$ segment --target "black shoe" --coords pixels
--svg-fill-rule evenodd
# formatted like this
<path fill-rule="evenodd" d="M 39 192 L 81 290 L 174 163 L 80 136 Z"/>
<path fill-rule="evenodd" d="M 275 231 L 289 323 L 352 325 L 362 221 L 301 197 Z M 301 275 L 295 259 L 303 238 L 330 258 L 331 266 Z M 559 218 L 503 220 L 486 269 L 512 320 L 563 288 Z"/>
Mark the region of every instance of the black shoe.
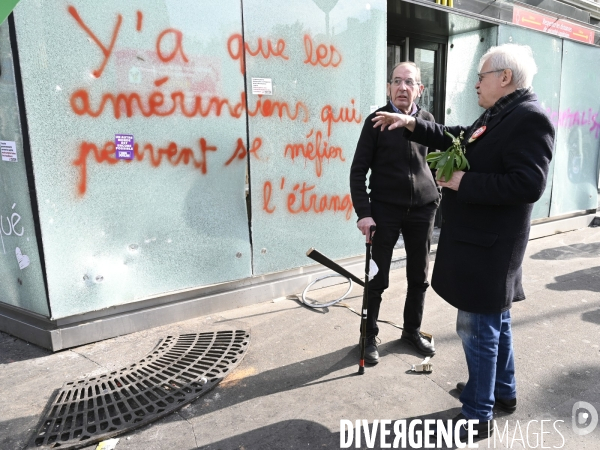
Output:
<path fill-rule="evenodd" d="M 491 426 L 490 421 L 479 421 L 479 423 L 474 425 L 473 428 L 475 436 L 474 437 L 478 439 L 483 439 L 488 437 L 493 434 L 493 426 Z M 460 428 L 459 440 L 463 442 L 467 441 L 468 437 L 468 424 L 463 424 Z M 460 420 L 469 420 L 461 413 L 452 419 L 453 427 Z"/>
<path fill-rule="evenodd" d="M 366 337 L 365 344 L 365 363 L 373 365 L 379 363 L 379 358 L 377 338 L 374 334 Z M 360 340 L 359 342 L 359 349 L 360 347 Z"/>
<path fill-rule="evenodd" d="M 492 421 L 479 421 L 479 423 L 473 425 L 474 440 L 478 440 L 486 438 L 493 434 L 493 426 L 489 423 Z M 464 423 L 459 429 L 459 434 L 456 440 L 454 435 L 452 434 L 452 442 L 460 441 L 462 443 L 466 443 L 468 439 L 468 423 Z M 450 424 L 452 432 L 453 434 L 455 432 L 455 425 L 460 420 L 469 420 L 461 413 L 451 420 Z M 436 424 L 433 428 L 433 433 L 429 439 L 429 443 L 435 445 L 437 442 L 437 435 L 441 432 Z M 442 425 L 446 430 L 448 425 L 448 420 L 442 420 Z"/>
<path fill-rule="evenodd" d="M 517 403 L 517 398 L 511 399 L 506 399 L 496 398 L 495 401 L 495 407 L 500 410 L 506 412 L 510 414 L 514 413 L 516 411 Z M 464 382 L 459 382 L 456 386 L 457 389 L 461 394 L 467 384 Z"/>
<path fill-rule="evenodd" d="M 433 345 L 418 332 L 414 332 L 410 333 L 403 330 L 402 332 L 401 339 L 409 343 L 415 347 L 418 353 L 424 356 L 435 356 L 435 349 Z"/>

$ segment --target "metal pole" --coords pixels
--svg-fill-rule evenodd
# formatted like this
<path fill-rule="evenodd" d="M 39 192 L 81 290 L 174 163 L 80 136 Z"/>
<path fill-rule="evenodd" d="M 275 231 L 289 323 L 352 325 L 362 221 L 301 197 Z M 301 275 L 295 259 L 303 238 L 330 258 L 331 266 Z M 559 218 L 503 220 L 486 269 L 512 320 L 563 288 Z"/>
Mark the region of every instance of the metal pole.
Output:
<path fill-rule="evenodd" d="M 365 279 L 364 284 L 363 301 L 361 313 L 361 325 L 360 356 L 358 374 L 362 375 L 365 371 L 364 366 L 366 339 L 366 331 L 367 319 L 369 284 L 370 263 L 371 257 L 371 243 L 376 227 L 371 225 L 369 232 L 369 238 L 366 243 Z"/>

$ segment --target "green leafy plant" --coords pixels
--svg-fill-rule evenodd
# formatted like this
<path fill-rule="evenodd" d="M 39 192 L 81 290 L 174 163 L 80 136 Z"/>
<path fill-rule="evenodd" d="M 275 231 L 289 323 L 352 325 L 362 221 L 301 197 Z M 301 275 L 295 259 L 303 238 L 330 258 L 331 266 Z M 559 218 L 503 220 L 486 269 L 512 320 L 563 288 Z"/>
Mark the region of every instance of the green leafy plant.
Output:
<path fill-rule="evenodd" d="M 463 130 L 457 138 L 447 131 L 443 132 L 452 139 L 452 144 L 446 151 L 430 153 L 427 155 L 426 160 L 431 169 L 437 169 L 436 179 L 440 180 L 443 176 L 445 181 L 449 181 L 452 177 L 453 173 L 458 170 L 463 170 L 470 167 L 469 163 L 465 155 L 466 149 L 462 143 L 464 134 Z"/>

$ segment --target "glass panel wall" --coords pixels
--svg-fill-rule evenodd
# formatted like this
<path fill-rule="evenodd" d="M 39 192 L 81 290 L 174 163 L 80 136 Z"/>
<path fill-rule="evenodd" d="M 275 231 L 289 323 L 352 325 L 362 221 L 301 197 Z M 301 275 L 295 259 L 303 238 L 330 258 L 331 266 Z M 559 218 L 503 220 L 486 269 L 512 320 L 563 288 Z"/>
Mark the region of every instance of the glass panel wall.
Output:
<path fill-rule="evenodd" d="M 241 1 L 207 2 L 164 0 L 92 3 L 82 0 L 57 5 L 24 0 L 14 9 L 34 170 L 47 269 L 47 279 L 53 318 L 65 317 L 179 291 L 311 264 L 304 252 L 314 245 L 334 259 L 363 253 L 363 244 L 349 194 L 349 169 L 362 123 L 372 109 L 385 103 L 386 1 L 357 4 L 345 1 L 244 3 L 244 31 Z"/>
<path fill-rule="evenodd" d="M 163 0 L 42 2 L 22 0 L 14 10 L 37 191 L 52 313 L 57 318 L 109 307 L 167 293 L 251 276 L 251 256 L 245 192 L 246 166 L 246 134 L 244 81 L 235 47 L 242 33 L 240 0 L 201 2 L 190 0 Z"/>
<path fill-rule="evenodd" d="M 558 117 L 560 92 L 561 88 L 561 74 L 562 40 L 549 34 L 538 33 L 520 27 L 508 26 L 499 26 L 498 44 L 512 43 L 529 45 L 532 49 L 539 73 L 533 78 L 533 90 L 537 95 L 542 107 L 547 113 L 549 117 Z M 548 217 L 550 213 L 550 204 L 553 181 L 553 176 L 556 154 L 550 166 L 547 184 L 544 193 L 534 206 L 532 214 L 532 219 Z"/>
<path fill-rule="evenodd" d="M 349 171 L 358 137 L 367 115 L 384 104 L 387 61 L 401 57 L 401 46 L 386 46 L 386 1 L 354 2 L 347 0 L 273 1 L 235 0 L 213 3 L 190 0 L 108 1 L 96 4 L 83 0 L 62 4 L 23 0 L 15 8 L 15 19 L 51 306 L 53 318 L 65 317 L 179 291 L 305 266 L 312 263 L 304 253 L 313 246 L 335 260 L 364 253 L 364 239 L 357 228 L 349 190 Z M 598 49 L 508 25 L 458 33 L 462 18 L 449 14 L 453 36 L 449 36 L 446 79 L 446 124 L 470 124 L 482 113 L 474 89 L 479 58 L 497 42 L 527 43 L 533 47 L 540 70 L 533 86 L 558 129 L 554 176 L 534 210 L 534 218 L 552 216 L 597 206 L 600 89 L 594 77 L 600 63 Z M 29 199 L 7 24 L 0 27 L 0 99 L 5 107 L 0 112 L 0 141 L 14 142 L 15 161 L 1 160 L 0 238 L 0 282 L 7 287 L 0 301 L 49 316 Z M 435 67 L 434 51 L 418 47 L 413 56 L 423 69 L 423 81 L 430 89 L 422 98 L 426 108 L 437 94 L 428 80 Z"/>
<path fill-rule="evenodd" d="M 482 114 L 483 110 L 479 105 L 475 89 L 475 85 L 477 81 L 478 63 L 481 57 L 486 51 L 497 43 L 497 27 L 467 32 L 449 37 L 448 46 L 448 56 L 446 80 L 446 125 L 470 125 Z"/>
<path fill-rule="evenodd" d="M 373 108 L 384 106 L 384 89 L 386 78 L 386 1 L 376 1 L 367 3 L 338 0 L 308 2 L 299 0 L 273 1 L 248 0 L 243 2 L 247 59 L 248 102 L 250 142 L 256 152 L 249 160 L 252 198 L 252 232 L 255 275 L 312 264 L 305 254 L 310 247 L 315 247 L 331 258 L 341 258 L 364 253 L 364 239 L 356 227 L 356 218 L 350 197 L 349 172 L 355 148 L 363 123 Z"/>
<path fill-rule="evenodd" d="M 563 81 L 560 92 L 560 107 L 558 111 L 553 111 L 552 120 L 557 126 L 554 179 L 550 212 L 551 217 L 571 212 L 597 208 L 598 202 L 598 154 L 600 150 L 600 86 L 597 75 L 600 71 L 600 49 L 564 39 L 563 45 L 561 77 Z"/>

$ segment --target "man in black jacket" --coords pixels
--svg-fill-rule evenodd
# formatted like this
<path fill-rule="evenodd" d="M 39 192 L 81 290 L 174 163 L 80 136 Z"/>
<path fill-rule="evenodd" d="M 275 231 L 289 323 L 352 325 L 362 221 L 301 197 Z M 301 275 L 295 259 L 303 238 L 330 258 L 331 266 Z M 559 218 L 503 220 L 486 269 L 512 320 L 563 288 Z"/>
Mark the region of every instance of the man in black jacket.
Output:
<path fill-rule="evenodd" d="M 404 138 L 402 129 L 384 133 L 373 127 L 374 112 L 366 120 L 358 142 L 350 172 L 350 185 L 353 204 L 358 217 L 357 226 L 367 238 L 370 226 L 377 225 L 372 248 L 372 257 L 380 270 L 369 285 L 369 302 L 367 316 L 367 338 L 365 352 L 365 362 L 376 364 L 379 358 L 376 337 L 379 331 L 377 323 L 383 291 L 389 286 L 389 273 L 393 249 L 402 231 L 406 255 L 407 291 L 404 310 L 404 327 L 402 339 L 413 345 L 421 355 L 430 356 L 435 355 L 435 348 L 419 333 L 423 314 L 425 293 L 428 286 L 428 269 L 430 244 L 435 214 L 439 201 L 439 194 L 431 172 L 425 161 L 429 148 Z M 423 91 L 424 86 L 420 84 L 420 71 L 413 62 L 404 62 L 395 66 L 390 75 L 388 86 L 389 103 L 378 111 L 399 112 L 433 122 L 433 116 L 416 105 L 415 101 Z M 368 170 L 371 170 L 369 182 L 370 193 L 365 189 Z"/>
<path fill-rule="evenodd" d="M 487 109 L 471 127 L 447 127 L 405 115 L 383 113 L 375 122 L 376 126 L 404 129 L 407 137 L 416 141 L 444 148 L 450 146 L 450 138 L 444 135 L 445 129 L 455 136 L 465 132 L 466 153 L 471 170 L 454 172 L 450 179 L 439 183 L 443 188 L 443 222 L 432 280 L 433 289 L 445 300 L 458 309 L 457 332 L 463 343 L 469 375 L 468 383 L 457 384 L 463 411 L 454 420 L 469 419 L 479 420 L 478 432 L 480 437 L 488 436 L 493 406 L 509 413 L 516 409 L 516 385 L 510 309 L 513 301 L 524 300 L 521 266 L 528 240 L 533 203 L 543 195 L 553 150 L 555 131 L 530 87 L 537 69 L 530 47 L 512 44 L 491 48 L 481 59 L 476 87 L 479 105 Z"/>

